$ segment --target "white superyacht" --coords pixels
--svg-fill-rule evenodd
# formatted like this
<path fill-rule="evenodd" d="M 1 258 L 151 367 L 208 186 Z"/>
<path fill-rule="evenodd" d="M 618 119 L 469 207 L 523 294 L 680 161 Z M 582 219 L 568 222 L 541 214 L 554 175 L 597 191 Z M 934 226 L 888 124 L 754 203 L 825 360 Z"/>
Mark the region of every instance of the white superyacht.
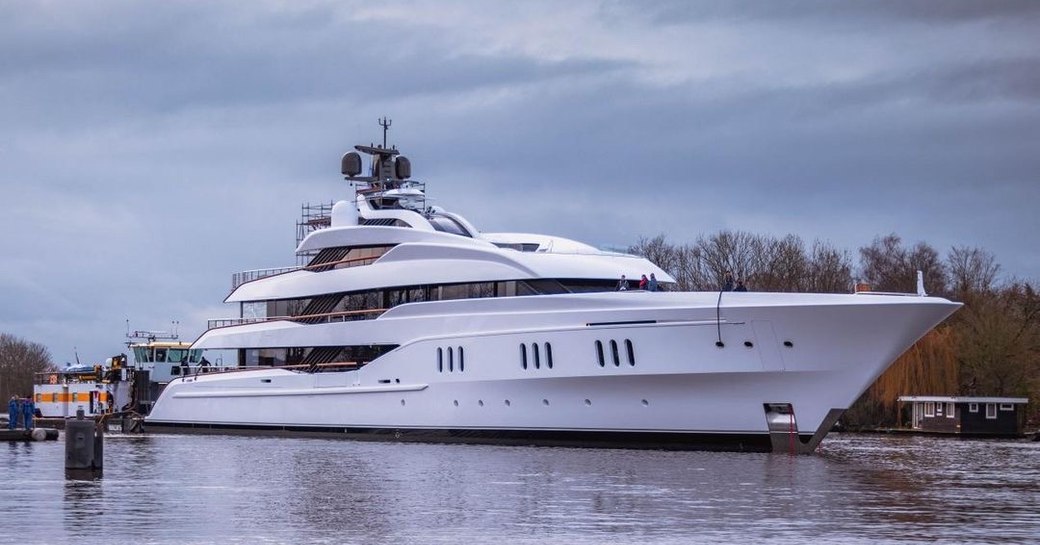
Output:
<path fill-rule="evenodd" d="M 411 163 L 387 144 L 358 147 L 342 158 L 342 171 L 352 188 L 351 198 L 334 203 L 328 216 L 314 218 L 296 253 L 309 259 L 299 267 L 239 273 L 225 302 L 238 304 L 239 318 L 215 321 L 191 348 L 237 350 L 239 370 L 183 376 L 168 383 L 145 422 L 148 431 L 179 431 L 314 434 L 398 441 L 449 441 L 811 453 L 844 411 L 908 347 L 960 306 L 947 300 L 918 294 L 820 294 L 674 291 L 674 278 L 644 258 L 604 251 L 561 237 L 511 233 L 482 233 L 460 215 L 428 204 L 424 184 L 411 180 Z M 621 274 L 634 279 L 654 273 L 661 289 L 616 291 Z M 363 176 L 360 152 L 372 156 L 369 176 Z"/>

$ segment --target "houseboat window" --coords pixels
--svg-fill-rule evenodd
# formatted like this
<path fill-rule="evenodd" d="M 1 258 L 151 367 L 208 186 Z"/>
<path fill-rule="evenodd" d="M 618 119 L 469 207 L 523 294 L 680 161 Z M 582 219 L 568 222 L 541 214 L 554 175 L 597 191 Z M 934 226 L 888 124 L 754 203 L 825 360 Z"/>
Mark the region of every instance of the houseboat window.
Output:
<path fill-rule="evenodd" d="M 955 416 L 955 408 L 954 403 L 950 402 L 946 403 L 946 408 L 947 418 L 954 418 Z"/>
<path fill-rule="evenodd" d="M 940 402 L 935 403 L 936 410 L 936 414 L 937 416 L 941 416 L 943 415 L 944 403 Z"/>
<path fill-rule="evenodd" d="M 152 361 L 159 362 L 166 362 L 166 348 L 158 348 L 154 350 L 154 360 Z"/>
<path fill-rule="evenodd" d="M 925 402 L 925 417 L 933 417 L 935 414 L 935 402 Z"/>
<path fill-rule="evenodd" d="M 978 403 L 969 403 L 969 412 L 972 413 L 978 413 L 979 411 L 979 407 Z"/>
<path fill-rule="evenodd" d="M 1013 404 L 1005 404 L 1003 403 L 999 405 L 999 409 L 1002 411 L 1012 411 L 1015 409 L 1014 408 Z"/>
<path fill-rule="evenodd" d="M 996 404 L 992 403 L 986 403 L 986 419 L 997 419 L 997 408 Z"/>

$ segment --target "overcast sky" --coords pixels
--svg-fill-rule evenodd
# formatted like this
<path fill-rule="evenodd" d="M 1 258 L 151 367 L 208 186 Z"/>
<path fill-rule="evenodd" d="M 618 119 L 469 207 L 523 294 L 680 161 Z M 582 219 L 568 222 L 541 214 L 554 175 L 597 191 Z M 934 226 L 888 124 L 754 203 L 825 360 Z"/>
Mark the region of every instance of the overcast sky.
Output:
<path fill-rule="evenodd" d="M 391 141 L 404 151 L 435 203 L 463 214 L 483 231 L 545 232 L 604 246 L 625 247 L 643 235 L 683 242 L 724 229 L 825 240 L 853 253 L 880 235 L 896 233 L 909 245 L 923 240 L 945 254 L 952 246 L 978 246 L 995 254 L 1005 276 L 1040 280 L 1040 12 L 1040 2 L 823 1 L 715 2 L 449 2 L 115 2 L 0 2 L 0 330 L 45 344 L 59 365 L 79 357 L 92 362 L 121 351 L 127 319 L 133 329 L 169 329 L 175 319 L 187 341 L 202 333 L 207 318 L 234 316 L 238 309 L 222 303 L 235 271 L 294 264 L 295 226 L 303 203 L 344 199 L 348 188 L 339 175 L 339 157 L 353 145 L 381 140 L 378 117 L 392 117 Z"/>

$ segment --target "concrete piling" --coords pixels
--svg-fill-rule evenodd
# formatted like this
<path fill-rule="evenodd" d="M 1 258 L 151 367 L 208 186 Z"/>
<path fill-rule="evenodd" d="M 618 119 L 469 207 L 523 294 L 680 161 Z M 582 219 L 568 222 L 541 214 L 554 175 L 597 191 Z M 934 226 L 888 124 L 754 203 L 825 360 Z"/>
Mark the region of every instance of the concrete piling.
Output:
<path fill-rule="evenodd" d="M 104 436 L 103 429 L 96 425 L 94 419 L 84 419 L 83 409 L 79 409 L 75 419 L 70 419 L 65 423 L 66 455 L 65 470 L 67 479 L 93 479 L 100 478 L 103 473 L 103 442 Z"/>

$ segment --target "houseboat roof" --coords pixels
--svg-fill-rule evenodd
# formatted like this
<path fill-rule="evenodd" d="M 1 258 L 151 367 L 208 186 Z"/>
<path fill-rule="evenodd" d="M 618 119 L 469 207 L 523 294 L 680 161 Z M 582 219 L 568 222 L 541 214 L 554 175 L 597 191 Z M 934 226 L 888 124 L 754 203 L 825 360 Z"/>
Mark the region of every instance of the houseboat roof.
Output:
<path fill-rule="evenodd" d="M 1029 402 L 1028 398 L 1014 397 L 983 397 L 961 396 L 900 396 L 897 401 L 904 402 L 937 402 L 970 403 L 998 403 L 1025 404 Z"/>

